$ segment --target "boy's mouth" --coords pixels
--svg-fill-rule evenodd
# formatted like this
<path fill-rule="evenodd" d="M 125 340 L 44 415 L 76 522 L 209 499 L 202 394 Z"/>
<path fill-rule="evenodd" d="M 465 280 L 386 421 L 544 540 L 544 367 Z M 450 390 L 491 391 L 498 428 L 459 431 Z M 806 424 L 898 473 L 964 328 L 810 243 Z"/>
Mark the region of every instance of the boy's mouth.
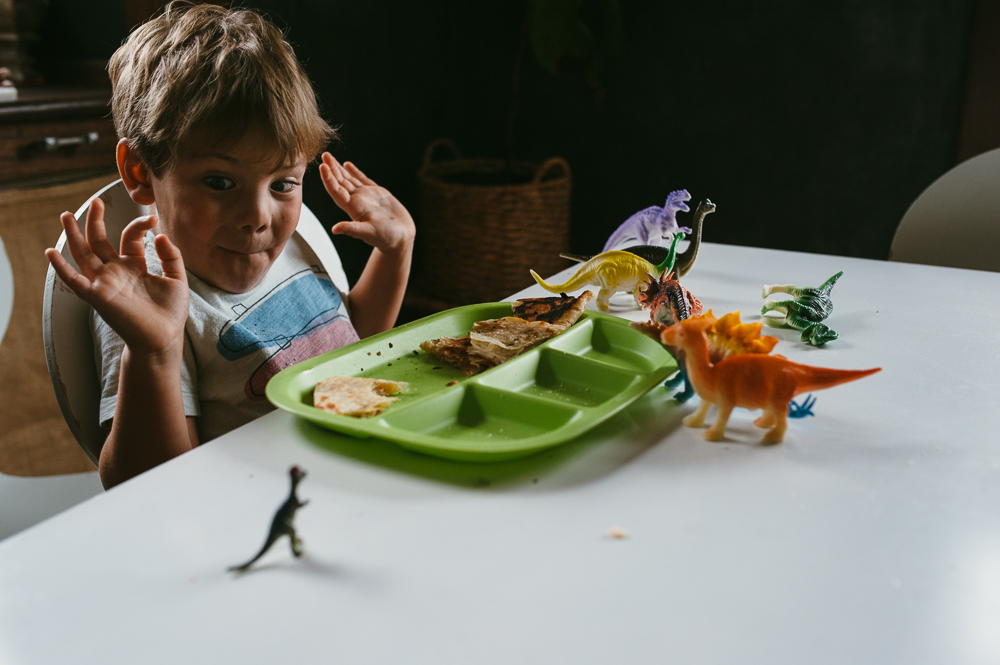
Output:
<path fill-rule="evenodd" d="M 220 248 L 224 250 L 233 253 L 244 255 L 252 255 L 258 253 L 264 252 L 268 248 L 257 248 L 239 249 L 235 249 L 224 247 Z"/>

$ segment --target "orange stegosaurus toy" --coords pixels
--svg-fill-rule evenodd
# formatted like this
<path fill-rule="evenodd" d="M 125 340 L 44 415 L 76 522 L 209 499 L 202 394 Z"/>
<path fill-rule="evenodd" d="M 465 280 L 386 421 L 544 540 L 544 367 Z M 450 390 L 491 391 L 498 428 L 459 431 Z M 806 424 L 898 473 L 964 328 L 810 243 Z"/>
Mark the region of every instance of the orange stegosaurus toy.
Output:
<path fill-rule="evenodd" d="M 665 329 L 661 334 L 661 343 L 682 350 L 687 377 L 701 401 L 697 411 L 682 420 L 687 427 L 702 427 L 709 409 L 714 404 L 718 410 L 718 418 L 702 436 L 708 441 L 723 440 L 727 422 L 733 408 L 763 409 L 763 415 L 753 422 L 757 427 L 770 428 L 765 434 L 762 443 L 781 443 L 786 429 L 789 404 L 796 395 L 831 387 L 877 373 L 881 368 L 865 370 L 844 370 L 814 367 L 792 362 L 779 355 L 767 355 L 778 341 L 775 337 L 759 336 L 761 324 L 740 324 L 738 311 L 716 320 L 709 311 L 704 316 L 687 319 Z"/>

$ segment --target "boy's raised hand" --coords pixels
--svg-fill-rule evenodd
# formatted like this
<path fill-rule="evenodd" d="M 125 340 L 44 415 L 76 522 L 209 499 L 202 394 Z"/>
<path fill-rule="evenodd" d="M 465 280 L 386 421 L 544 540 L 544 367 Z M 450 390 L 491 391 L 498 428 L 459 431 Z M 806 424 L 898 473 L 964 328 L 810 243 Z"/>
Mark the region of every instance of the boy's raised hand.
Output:
<path fill-rule="evenodd" d="M 81 231 L 74 214 L 63 212 L 61 219 L 71 254 L 79 267 L 79 273 L 53 247 L 46 250 L 46 256 L 61 279 L 79 297 L 92 306 L 121 337 L 133 353 L 162 353 L 183 342 L 183 330 L 188 314 L 189 291 L 181 252 L 163 235 L 156 236 L 155 247 L 163 268 L 163 276 L 149 274 L 146 264 L 143 237 L 156 223 L 156 217 L 152 215 L 135 219 L 123 229 L 119 254 L 107 239 L 103 218 L 104 203 L 97 197 L 90 206 L 86 221 L 86 237 Z"/>
<path fill-rule="evenodd" d="M 332 227 L 333 234 L 343 234 L 359 239 L 384 252 L 408 251 L 412 245 L 415 234 L 415 227 L 412 218 L 406 209 L 389 191 L 375 183 L 351 162 L 341 165 L 329 152 L 323 153 L 320 174 L 326 190 L 341 209 L 349 215 L 352 221 L 338 223 Z"/>

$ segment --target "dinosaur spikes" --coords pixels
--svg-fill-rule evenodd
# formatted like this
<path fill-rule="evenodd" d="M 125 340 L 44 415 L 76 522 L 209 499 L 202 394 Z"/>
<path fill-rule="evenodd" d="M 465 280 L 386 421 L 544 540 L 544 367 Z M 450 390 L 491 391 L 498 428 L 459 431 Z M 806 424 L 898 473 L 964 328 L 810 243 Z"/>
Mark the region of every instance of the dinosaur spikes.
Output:
<path fill-rule="evenodd" d="M 769 354 L 779 340 L 774 337 L 761 335 L 762 323 L 741 323 L 739 311 L 731 312 L 718 319 L 710 310 L 703 315 L 689 319 L 686 324 L 705 332 L 709 345 L 710 362 L 717 363 L 728 357 L 743 354 Z"/>

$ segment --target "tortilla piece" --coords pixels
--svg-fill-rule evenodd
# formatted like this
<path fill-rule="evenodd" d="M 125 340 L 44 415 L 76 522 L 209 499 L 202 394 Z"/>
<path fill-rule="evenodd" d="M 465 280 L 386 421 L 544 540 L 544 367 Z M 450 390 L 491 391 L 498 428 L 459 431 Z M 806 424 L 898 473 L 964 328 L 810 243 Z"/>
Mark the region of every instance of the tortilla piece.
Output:
<path fill-rule="evenodd" d="M 567 296 L 522 299 L 512 303 L 512 309 L 515 316 L 528 321 L 544 321 L 560 328 L 562 333 L 574 324 L 582 314 L 587 304 L 595 295 L 589 290 L 575 298 Z"/>
<path fill-rule="evenodd" d="M 421 349 L 444 363 L 460 368 L 465 376 L 470 376 L 486 370 L 498 364 L 480 356 L 470 356 L 471 339 L 467 336 L 458 338 L 446 337 L 425 341 L 420 344 Z"/>
<path fill-rule="evenodd" d="M 390 404 L 399 398 L 389 396 L 408 390 L 409 383 L 358 377 L 335 377 L 325 379 L 318 383 L 314 391 L 314 406 L 329 412 L 361 418 L 377 415 Z"/>
<path fill-rule="evenodd" d="M 565 331 L 578 320 L 589 300 L 593 298 L 592 291 L 586 291 L 578 297 L 557 297 L 524 299 L 513 303 L 514 316 L 475 322 L 469 336 L 456 338 L 448 337 L 425 341 L 420 345 L 423 350 L 441 361 L 460 368 L 467 377 L 486 370 L 518 355 Z"/>
<path fill-rule="evenodd" d="M 536 346 L 562 332 L 562 328 L 543 321 L 527 321 L 518 317 L 504 317 L 499 319 L 486 320 L 475 323 L 469 337 L 471 341 L 468 354 L 488 359 L 498 365 Z"/>

